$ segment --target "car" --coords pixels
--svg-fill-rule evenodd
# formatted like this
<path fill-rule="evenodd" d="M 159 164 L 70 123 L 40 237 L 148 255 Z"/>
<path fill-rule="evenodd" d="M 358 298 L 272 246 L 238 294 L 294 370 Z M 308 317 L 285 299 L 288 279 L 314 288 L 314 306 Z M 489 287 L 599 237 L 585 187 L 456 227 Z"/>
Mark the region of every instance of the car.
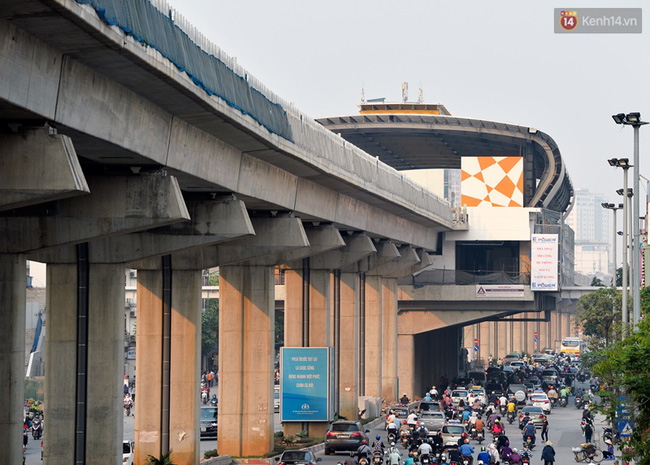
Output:
<path fill-rule="evenodd" d="M 519 421 L 519 425 L 521 429 L 522 421 L 525 415 L 525 413 L 529 413 L 529 415 L 536 427 L 541 428 L 542 423 L 546 417 L 543 412 L 541 407 L 533 406 L 525 406 L 520 410 Z"/>
<path fill-rule="evenodd" d="M 455 424 L 449 423 L 442 426 L 441 432 L 442 434 L 443 444 L 453 443 L 457 445 L 460 438 L 465 431 L 465 427 L 460 424 Z"/>
<path fill-rule="evenodd" d="M 214 406 L 202 406 L 200 413 L 200 437 L 216 437 L 218 430 L 218 423 L 217 419 L 218 411 L 218 407 Z"/>
<path fill-rule="evenodd" d="M 510 362 L 516 360 L 520 360 L 521 358 L 521 356 L 517 353 L 510 353 L 512 354 L 508 354 L 503 358 L 504 363 Z"/>
<path fill-rule="evenodd" d="M 527 367 L 526 366 L 525 362 L 518 360 L 514 360 L 508 364 L 512 369 L 516 370 L 520 369 L 524 369 Z"/>
<path fill-rule="evenodd" d="M 482 404 L 486 406 L 487 402 L 486 390 L 482 388 L 472 388 L 471 393 L 472 391 L 472 395 Z M 496 390 L 495 393 L 496 395 Z"/>
<path fill-rule="evenodd" d="M 315 455 L 309 450 L 288 450 L 284 451 L 280 457 L 276 457 L 275 460 L 280 465 L 314 465 L 318 462 L 322 461 L 322 458 L 313 456 Z"/>
<path fill-rule="evenodd" d="M 275 385 L 274 388 L 274 412 L 279 412 L 280 408 L 280 389 L 279 385 Z"/>
<path fill-rule="evenodd" d="M 364 430 L 359 422 L 341 420 L 333 422 L 327 430 L 325 444 L 325 455 L 329 455 L 334 452 L 343 451 L 356 451 L 361 444 L 363 440 L 368 440 L 366 433 L 370 430 Z"/>
<path fill-rule="evenodd" d="M 507 397 L 516 396 L 517 391 L 521 391 L 525 394 L 523 400 L 518 400 L 517 403 L 520 404 L 524 404 L 526 401 L 527 395 L 526 386 L 523 384 L 510 384 L 508 387 L 506 395 Z"/>
<path fill-rule="evenodd" d="M 123 456 L 122 463 L 125 465 L 134 465 L 134 442 L 129 440 L 123 440 Z"/>
<path fill-rule="evenodd" d="M 420 401 L 418 408 L 419 413 L 420 412 L 429 411 L 442 411 L 441 405 L 439 401 Z M 402 418 L 401 414 L 399 418 Z"/>
<path fill-rule="evenodd" d="M 418 421 L 422 424 L 429 430 L 429 434 L 432 435 L 436 433 L 441 430 L 445 423 L 445 416 L 443 412 L 430 410 L 421 412 Z"/>
<path fill-rule="evenodd" d="M 396 406 L 391 408 L 397 417 L 401 419 L 401 420 L 405 420 L 408 416 L 409 414 L 409 410 L 407 407 L 403 406 Z"/>
<path fill-rule="evenodd" d="M 544 414 L 549 415 L 551 412 L 551 408 L 550 401 L 546 393 L 542 392 L 534 392 L 529 396 L 532 406 L 540 407 L 544 413 Z"/>
<path fill-rule="evenodd" d="M 482 371 L 472 371 L 468 372 L 467 377 L 471 379 L 473 383 L 474 384 L 482 386 L 485 386 L 487 378 L 486 377 L 486 373 Z"/>
<path fill-rule="evenodd" d="M 547 370 L 543 370 L 541 374 L 542 380 L 549 384 L 555 384 L 557 381 L 557 371 L 553 369 L 545 369 Z"/>
<path fill-rule="evenodd" d="M 451 396 L 453 405 L 458 405 L 461 399 L 465 402 L 467 398 L 469 393 L 470 392 L 465 389 L 457 389 L 452 391 Z"/>

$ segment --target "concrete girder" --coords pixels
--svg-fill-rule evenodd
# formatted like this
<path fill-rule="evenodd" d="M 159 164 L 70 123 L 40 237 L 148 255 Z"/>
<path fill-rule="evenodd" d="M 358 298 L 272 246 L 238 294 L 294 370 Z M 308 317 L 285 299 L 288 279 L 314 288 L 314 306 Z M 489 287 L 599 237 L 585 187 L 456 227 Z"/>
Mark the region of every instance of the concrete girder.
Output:
<path fill-rule="evenodd" d="M 127 234 L 117 237 L 112 237 L 91 242 L 89 249 L 89 258 L 92 263 L 126 263 L 129 267 L 137 269 L 139 261 L 194 248 L 207 246 L 253 234 L 254 230 L 243 201 L 228 198 L 224 200 L 188 202 L 187 207 L 191 217 L 188 221 L 138 233 Z M 38 253 L 41 262 L 75 263 L 76 257 L 75 247 L 65 247 Z"/>
<path fill-rule="evenodd" d="M 398 335 L 412 335 L 419 334 L 456 325 L 466 325 L 492 317 L 499 317 L 507 315 L 512 312 L 501 310 L 494 310 L 490 311 L 482 310 L 472 310 L 444 311 L 440 310 L 430 311 L 408 311 L 400 310 L 398 313 Z"/>
<path fill-rule="evenodd" d="M 58 201 L 56 214 L 51 216 L 7 217 L 0 217 L 0 228 L 4 233 L 7 240 L 0 242 L 0 253 L 33 253 L 30 259 L 45 261 L 36 253 L 48 248 L 72 245 L 96 239 L 168 225 L 190 218 L 177 181 L 174 177 L 150 176 L 134 176 L 132 177 L 103 177 L 89 178 L 91 194 L 82 197 Z"/>
<path fill-rule="evenodd" d="M 272 263 L 267 259 L 263 259 L 253 261 L 249 264 L 258 266 L 271 265 L 275 263 L 297 266 L 303 258 L 307 258 L 319 254 L 342 248 L 346 244 L 339 230 L 331 225 L 306 228 L 305 229 L 310 246 L 289 250 L 280 254 L 277 262 Z"/>
<path fill-rule="evenodd" d="M 51 128 L 43 128 L 19 134 L 0 135 L 0 207 L 0 212 L 89 193 L 90 191 L 77 157 L 72 141 L 67 136 L 59 135 Z"/>
<path fill-rule="evenodd" d="M 379 275 L 384 277 L 399 278 L 416 272 L 430 265 L 431 261 L 428 254 L 422 250 L 418 251 L 407 245 L 404 245 L 398 248 L 399 253 L 399 257 L 394 260 L 385 263 L 379 264 L 371 270 L 372 274 Z"/>
<path fill-rule="evenodd" d="M 371 238 L 364 234 L 356 234 L 343 237 L 346 245 L 340 249 L 311 257 L 310 264 L 310 269 L 326 269 L 330 270 L 346 268 L 355 265 L 361 260 L 371 254 L 378 252 Z"/>
<path fill-rule="evenodd" d="M 278 265 L 282 254 L 297 248 L 304 248 L 309 246 L 307 235 L 300 219 L 289 217 L 277 217 L 275 218 L 252 218 L 251 221 L 255 235 L 234 240 L 221 244 L 184 251 L 172 254 L 174 269 L 206 269 L 217 266 L 234 265 L 246 265 L 253 261 L 263 259 L 268 262 L 275 260 Z M 130 264 L 139 269 L 157 269 L 160 261 L 152 258 Z"/>
<path fill-rule="evenodd" d="M 371 255 L 366 258 L 367 266 L 367 270 L 366 274 L 373 275 L 380 275 L 380 273 L 376 272 L 377 268 L 382 265 L 389 263 L 400 258 L 400 254 L 397 246 L 391 241 L 381 241 L 376 245 L 377 253 Z"/>

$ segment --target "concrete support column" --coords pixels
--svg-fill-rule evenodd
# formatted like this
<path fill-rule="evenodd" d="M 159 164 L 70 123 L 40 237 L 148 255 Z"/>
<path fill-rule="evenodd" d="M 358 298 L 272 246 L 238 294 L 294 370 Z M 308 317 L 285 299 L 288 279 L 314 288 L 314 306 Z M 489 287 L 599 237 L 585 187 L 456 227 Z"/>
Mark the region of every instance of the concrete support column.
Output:
<path fill-rule="evenodd" d="M 398 366 L 399 386 L 398 397 L 401 397 L 405 392 L 410 399 L 414 399 L 415 391 L 415 336 L 410 334 L 398 334 L 398 351 L 400 358 L 400 362 Z"/>
<path fill-rule="evenodd" d="M 309 311 L 309 347 L 328 347 L 332 345 L 330 337 L 331 329 L 331 320 L 330 309 L 331 303 L 330 292 L 331 286 L 331 272 L 327 270 L 310 270 Z M 285 347 L 303 347 L 303 282 L 301 270 L 286 269 L 285 274 L 285 336 L 284 343 Z M 311 437 L 324 437 L 328 423 L 310 422 L 307 428 Z M 303 431 L 303 425 L 299 422 L 288 422 L 284 424 L 284 435 L 294 435 Z"/>
<path fill-rule="evenodd" d="M 382 386 L 381 395 L 384 400 L 388 402 L 394 402 L 398 400 L 397 381 L 397 313 L 398 309 L 397 304 L 397 278 L 383 278 L 382 281 L 382 350 L 381 358 L 382 366 Z"/>
<path fill-rule="evenodd" d="M 382 325 L 382 303 L 383 293 L 382 278 L 379 276 L 367 275 L 365 282 L 365 306 L 366 310 L 365 319 L 366 330 L 365 335 L 365 391 L 364 395 L 382 398 L 382 340 L 383 336 Z"/>
<path fill-rule="evenodd" d="M 161 416 L 162 396 L 161 382 L 162 376 L 162 345 L 163 337 L 162 296 L 163 280 L 161 270 L 138 270 L 137 289 L 137 304 L 136 361 L 137 373 L 135 415 L 135 464 L 140 465 L 145 464 L 147 455 L 160 456 L 161 447 L 162 414 Z"/>
<path fill-rule="evenodd" d="M 45 403 L 47 410 L 47 427 L 44 432 L 44 464 L 54 465 L 75 463 L 75 449 L 79 458 L 85 457 L 86 464 L 118 463 L 121 458 L 123 431 L 122 382 L 124 341 L 124 266 L 118 265 L 92 264 L 88 266 L 88 289 L 78 289 L 80 269 L 76 264 L 53 264 L 47 266 L 47 300 L 48 316 L 46 338 L 46 372 Z M 87 362 L 80 365 L 77 356 L 79 344 L 86 344 L 79 339 L 78 326 L 87 328 Z M 89 305 L 87 321 L 79 320 L 78 313 L 80 298 L 86 291 Z M 86 389 L 79 389 L 79 376 L 87 378 Z M 86 414 L 82 414 L 81 408 L 85 408 Z"/>
<path fill-rule="evenodd" d="M 220 267 L 220 335 L 219 342 L 220 364 L 219 397 L 219 432 L 218 437 L 220 453 L 236 456 L 260 456 L 273 449 L 273 413 L 274 305 L 274 268 L 270 266 L 247 266 L 231 265 Z"/>
<path fill-rule="evenodd" d="M 0 463 L 7 464 L 17 464 L 22 463 L 22 437 L 24 390 L 25 354 L 26 262 L 22 255 L 0 255 L 0 314 L 0 371 L 3 375 L 0 379 L 0 403 L 4 406 L 0 411 Z"/>
<path fill-rule="evenodd" d="M 339 415 L 351 420 L 356 420 L 358 413 L 358 388 L 359 376 L 358 363 L 359 353 L 358 349 L 359 345 L 358 333 L 359 327 L 358 291 L 359 273 L 341 272 L 340 287 L 340 350 L 339 383 Z"/>
<path fill-rule="evenodd" d="M 194 465 L 200 462 L 200 432 L 199 428 L 200 412 L 199 383 L 200 378 L 201 306 L 201 270 L 177 270 L 173 270 L 172 283 L 171 344 L 170 365 L 169 449 L 173 450 L 174 463 L 180 465 Z"/>

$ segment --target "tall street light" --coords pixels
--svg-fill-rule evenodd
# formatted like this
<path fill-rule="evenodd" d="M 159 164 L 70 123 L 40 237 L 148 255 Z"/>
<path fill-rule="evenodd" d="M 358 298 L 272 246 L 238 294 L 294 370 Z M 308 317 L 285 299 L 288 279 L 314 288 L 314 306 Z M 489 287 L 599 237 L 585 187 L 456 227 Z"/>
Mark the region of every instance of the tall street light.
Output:
<path fill-rule="evenodd" d="M 632 260 L 638 264 L 633 269 L 634 274 L 632 283 L 633 305 L 633 321 L 635 326 L 640 322 L 640 268 L 637 261 L 639 259 L 640 243 L 639 212 L 639 178 L 640 174 L 639 157 L 639 130 L 641 126 L 649 123 L 641 121 L 641 117 L 639 112 L 634 112 L 626 114 L 622 113 L 611 116 L 617 124 L 630 125 L 634 128 L 634 152 L 633 165 L 635 168 L 635 173 L 633 183 L 633 191 L 637 193 L 634 199 L 633 210 L 633 232 L 634 236 L 632 254 Z"/>
<path fill-rule="evenodd" d="M 603 208 L 612 210 L 613 214 L 613 225 L 612 248 L 612 286 L 615 287 L 616 285 L 616 277 L 617 265 L 616 254 L 617 230 L 616 211 L 623 208 L 624 205 L 621 203 L 617 204 L 613 203 L 600 203 Z"/>
<path fill-rule="evenodd" d="M 628 321 L 628 289 L 628 259 L 626 250 L 627 230 L 628 203 L 624 198 L 623 207 L 623 251 L 622 255 L 623 259 L 622 280 L 622 320 L 624 328 L 627 326 Z M 630 167 L 629 163 L 629 159 L 625 158 L 617 159 L 616 157 L 608 160 L 609 165 L 613 167 L 619 167 L 623 169 L 624 175 L 624 187 L 620 194 L 627 192 L 628 176 L 628 171 Z"/>

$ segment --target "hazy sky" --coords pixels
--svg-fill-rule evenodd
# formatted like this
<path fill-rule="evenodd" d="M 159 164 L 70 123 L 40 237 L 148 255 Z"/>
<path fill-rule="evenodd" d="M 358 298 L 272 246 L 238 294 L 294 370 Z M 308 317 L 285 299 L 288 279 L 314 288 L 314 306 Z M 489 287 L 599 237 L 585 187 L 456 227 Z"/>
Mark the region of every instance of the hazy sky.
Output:
<path fill-rule="evenodd" d="M 173 0 L 169 3 L 222 49 L 276 93 L 314 118 L 358 113 L 362 85 L 366 98 L 385 97 L 391 102 L 401 99 L 401 82 L 409 82 L 409 100 L 416 100 L 419 86 L 423 88 L 426 102 L 445 104 L 453 115 L 500 121 L 535 127 L 549 134 L 558 144 L 575 187 L 611 195 L 611 201 L 619 201 L 614 191 L 622 185 L 622 171 L 607 166 L 608 157 L 632 157 L 633 128 L 617 126 L 610 116 L 615 113 L 637 111 L 650 121 L 650 16 L 649 2 L 616 0 L 583 2 L 454 0 L 440 1 L 330 0 L 326 1 L 292 0 L 239 1 Z M 554 8 L 579 8 L 583 7 L 643 7 L 643 34 L 554 34 Z M 641 174 L 650 177 L 650 126 L 641 129 Z"/>

